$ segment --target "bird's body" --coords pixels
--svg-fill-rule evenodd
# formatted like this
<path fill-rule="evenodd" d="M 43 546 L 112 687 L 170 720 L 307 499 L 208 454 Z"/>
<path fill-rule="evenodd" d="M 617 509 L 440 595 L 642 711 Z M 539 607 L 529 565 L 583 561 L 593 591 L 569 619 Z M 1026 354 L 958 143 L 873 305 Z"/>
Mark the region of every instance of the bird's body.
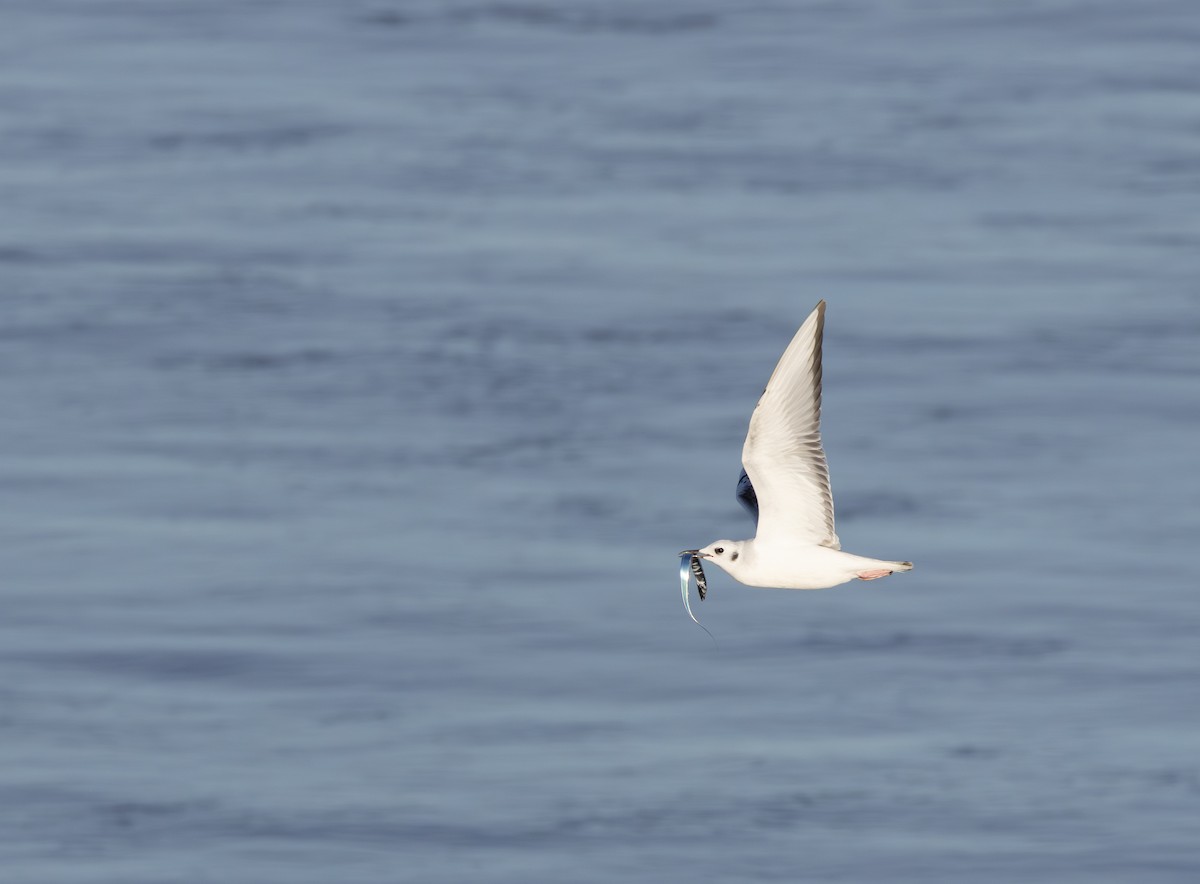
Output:
<path fill-rule="evenodd" d="M 753 414 L 742 452 L 743 473 L 738 482 L 737 497 L 756 519 L 757 533 L 752 540 L 720 540 L 692 553 L 716 564 L 741 583 L 752 586 L 794 589 L 822 589 L 857 579 L 872 580 L 912 568 L 912 563 L 877 559 L 842 552 L 834 527 L 834 510 L 826 460 L 820 437 L 822 346 L 825 301 L 821 301 L 802 325 L 778 363 Z"/>
<path fill-rule="evenodd" d="M 731 563 L 729 554 L 705 556 L 708 561 L 715 562 L 741 583 L 751 586 L 790 589 L 821 589 L 835 586 L 857 579 L 875 579 L 893 572 L 911 570 L 911 563 L 873 559 L 810 543 L 780 544 L 759 544 L 754 540 L 740 541 L 739 558 Z M 718 541 L 713 547 L 720 547 L 722 542 Z"/>

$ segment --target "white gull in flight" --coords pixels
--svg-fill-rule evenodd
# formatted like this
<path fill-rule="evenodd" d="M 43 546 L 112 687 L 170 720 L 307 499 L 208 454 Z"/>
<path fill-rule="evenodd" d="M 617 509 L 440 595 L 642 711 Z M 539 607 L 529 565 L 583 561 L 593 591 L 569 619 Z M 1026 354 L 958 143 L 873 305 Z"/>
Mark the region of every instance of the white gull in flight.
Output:
<path fill-rule="evenodd" d="M 834 510 L 826 457 L 820 438 L 823 324 L 826 304 L 823 299 L 806 319 L 781 357 L 751 418 L 742 453 L 743 468 L 737 488 L 737 498 L 756 520 L 757 532 L 752 540 L 718 540 L 701 549 L 682 551 L 681 568 L 685 605 L 688 601 L 685 565 L 690 563 L 703 598 L 706 592 L 698 559 L 712 561 L 738 581 L 749 586 L 795 589 L 822 589 L 858 579 L 873 580 L 913 568 L 912 563 L 874 559 L 841 551 L 834 525 Z"/>

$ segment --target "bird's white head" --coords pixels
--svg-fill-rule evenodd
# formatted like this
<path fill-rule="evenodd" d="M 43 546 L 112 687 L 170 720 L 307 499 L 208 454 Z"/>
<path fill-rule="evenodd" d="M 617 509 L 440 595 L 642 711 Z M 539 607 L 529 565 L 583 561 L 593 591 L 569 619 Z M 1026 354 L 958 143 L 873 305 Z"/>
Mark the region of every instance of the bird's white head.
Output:
<path fill-rule="evenodd" d="M 735 574 L 741 563 L 741 558 L 746 541 L 724 540 L 718 540 L 701 549 L 697 553 L 702 559 L 716 564 L 728 573 Z"/>

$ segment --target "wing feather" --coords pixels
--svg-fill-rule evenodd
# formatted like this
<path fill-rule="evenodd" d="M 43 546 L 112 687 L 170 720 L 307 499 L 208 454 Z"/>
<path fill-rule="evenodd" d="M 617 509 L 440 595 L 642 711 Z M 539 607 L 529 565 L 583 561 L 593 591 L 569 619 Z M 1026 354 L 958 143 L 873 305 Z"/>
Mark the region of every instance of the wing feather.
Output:
<path fill-rule="evenodd" d="M 823 299 L 803 323 L 780 359 L 752 416 L 741 459 L 758 499 L 757 542 L 784 544 L 807 541 L 835 549 L 841 548 L 834 527 L 834 509 L 826 459 L 820 436 L 822 345 L 825 305 Z"/>
<path fill-rule="evenodd" d="M 745 510 L 750 514 L 757 526 L 759 515 L 758 500 L 753 485 L 744 468 L 739 477 L 736 493 L 736 497 Z"/>

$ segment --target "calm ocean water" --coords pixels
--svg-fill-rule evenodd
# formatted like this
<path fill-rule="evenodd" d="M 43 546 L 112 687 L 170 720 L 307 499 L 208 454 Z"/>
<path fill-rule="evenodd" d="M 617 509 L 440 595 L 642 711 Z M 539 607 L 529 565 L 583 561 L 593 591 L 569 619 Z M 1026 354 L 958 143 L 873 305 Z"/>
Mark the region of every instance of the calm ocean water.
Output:
<path fill-rule="evenodd" d="M 408 882 L 1192 882 L 1200 879 L 1200 477 L 1200 16 L 1187 0 L 956 2 L 308 2 L 11 0 L 0 33 L 0 667 L 0 867 L 4 881 L 53 884 Z M 745 590 L 716 571 L 699 613 L 720 649 L 685 618 L 676 584 L 676 550 L 752 530 L 733 498 L 742 438 L 754 401 L 793 330 L 820 297 L 828 299 L 825 432 L 843 542 L 850 551 L 916 562 L 913 574 L 816 593 Z"/>

